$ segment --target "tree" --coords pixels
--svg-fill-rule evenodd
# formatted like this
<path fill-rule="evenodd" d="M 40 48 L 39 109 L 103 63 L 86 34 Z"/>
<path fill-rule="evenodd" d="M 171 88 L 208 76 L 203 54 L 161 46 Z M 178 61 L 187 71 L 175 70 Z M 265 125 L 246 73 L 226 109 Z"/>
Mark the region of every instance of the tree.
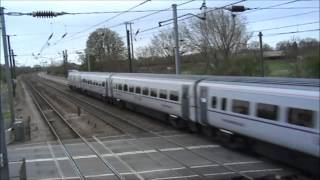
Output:
<path fill-rule="evenodd" d="M 161 31 L 157 34 L 153 35 L 150 46 L 148 47 L 149 51 L 154 53 L 154 55 L 161 57 L 170 57 L 174 56 L 174 46 L 175 48 L 174 35 L 172 29 L 168 29 Z M 179 24 L 179 38 L 180 40 L 179 45 L 180 47 L 179 52 L 187 52 L 189 47 L 187 44 L 187 35 L 187 28 L 185 24 Z"/>
<path fill-rule="evenodd" d="M 253 50 L 259 50 L 260 48 L 260 43 L 257 41 L 251 41 L 248 45 L 248 49 Z M 262 48 L 264 51 L 270 51 L 274 49 L 268 44 L 266 43 L 263 43 Z"/>
<path fill-rule="evenodd" d="M 210 67 L 210 65 L 213 69 L 222 68 L 230 64 L 229 60 L 231 59 L 233 54 L 244 48 L 251 36 L 251 34 L 248 34 L 244 20 L 222 10 L 216 10 L 208 13 L 205 21 L 198 19 L 191 21 L 191 30 L 189 34 L 189 41 L 191 42 L 190 46 L 199 51 L 207 60 L 207 66 Z M 211 58 L 214 61 L 210 62 Z"/>
<path fill-rule="evenodd" d="M 119 35 L 115 32 L 107 28 L 99 28 L 90 34 L 88 39 L 87 41 L 87 45 L 85 51 L 86 57 L 93 56 L 96 61 L 98 62 L 123 59 L 124 55 L 124 43 L 121 39 Z"/>

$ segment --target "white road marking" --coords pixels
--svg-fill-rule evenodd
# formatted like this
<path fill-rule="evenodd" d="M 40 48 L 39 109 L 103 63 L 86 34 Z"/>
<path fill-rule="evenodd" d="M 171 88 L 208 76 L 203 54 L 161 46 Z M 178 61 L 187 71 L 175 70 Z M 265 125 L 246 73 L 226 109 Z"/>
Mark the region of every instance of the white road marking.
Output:
<path fill-rule="evenodd" d="M 138 174 L 143 174 L 155 172 L 176 171 L 175 170 L 187 169 L 184 167 L 178 167 L 176 168 L 158 169 L 142 171 L 137 171 Z M 277 171 L 281 171 L 284 170 L 279 168 L 277 169 L 269 169 L 251 170 L 240 171 L 238 172 L 244 173 L 263 172 Z M 170 177 L 156 178 L 152 180 L 174 179 L 181 179 L 191 177 L 198 177 L 198 175 L 190 175 L 188 176 L 176 176 Z M 217 173 L 212 173 L 204 174 L 204 176 L 215 176 L 222 175 L 235 174 L 235 172 L 221 172 Z M 87 178 L 103 177 L 110 176 L 114 176 L 114 174 L 112 173 L 107 173 L 109 174 L 105 174 L 89 175 L 85 177 Z M 65 180 L 79 179 L 79 177 L 65 177 Z M 124 175 L 131 175 L 135 173 L 130 172 L 124 172 L 119 174 Z M 60 180 L 60 178 L 47 178 L 45 179 L 41 179 L 44 180 Z M 239 162 L 240 164 L 242 163 L 240 162 Z"/>
<path fill-rule="evenodd" d="M 136 173 L 141 174 L 145 174 L 154 172 L 158 172 L 173 171 L 177 170 L 186 169 L 185 167 L 179 167 L 177 168 L 172 168 L 162 169 L 158 169 L 142 171 L 139 171 Z M 105 174 L 89 175 L 85 177 L 87 178 L 104 177 L 109 176 L 114 176 L 114 174 L 112 173 L 107 173 L 109 174 Z M 122 173 L 119 174 L 123 175 L 132 175 L 135 173 L 131 172 L 126 172 Z M 65 177 L 65 180 L 78 179 L 80 178 L 78 177 Z M 58 180 L 58 179 L 60 180 L 60 178 L 47 178 L 45 179 L 41 179 L 44 180 Z M 196 176 L 198 176 L 197 174 Z M 177 177 L 179 177 L 178 175 Z"/>
<path fill-rule="evenodd" d="M 279 168 L 277 169 L 264 169 L 256 170 L 252 170 L 238 171 L 242 173 L 247 173 L 260 172 L 264 172 L 277 171 L 281 171 L 284 169 Z M 224 175 L 229 174 L 233 174 L 236 172 L 223 172 L 221 173 L 215 173 L 203 174 L 206 176 L 211 176 Z"/>
<path fill-rule="evenodd" d="M 62 179 L 64 179 L 64 176 L 59 163 L 56 159 L 56 158 L 50 143 L 48 142 L 47 141 L 48 148 L 51 154 L 53 159 L 54 159 L 54 162 L 57 168 L 59 174 Z"/>
<path fill-rule="evenodd" d="M 186 148 L 191 150 L 194 149 L 211 148 L 217 148 L 222 146 L 218 145 L 214 145 L 210 144 L 212 145 L 203 145 L 193 146 L 189 146 Z"/>
<path fill-rule="evenodd" d="M 28 147 L 19 147 L 13 148 L 11 149 L 18 150 L 22 150 L 42 148 L 47 148 L 47 146 L 42 143 L 30 143 L 29 142 Z M 158 137 L 141 137 L 141 138 L 117 139 L 109 140 L 105 140 L 104 138 L 103 142 L 108 143 L 110 143 L 120 141 L 140 140 L 156 138 L 160 138 Z M 162 136 L 167 138 L 183 136 L 188 136 L 185 134 L 176 134 L 178 135 L 174 135 Z M 129 135 L 115 135 L 117 136 L 113 136 L 101 137 L 101 139 L 103 138 L 124 137 Z M 71 143 L 73 144 L 68 144 L 68 146 L 74 146 L 83 145 L 83 143 Z M 52 143 L 55 142 L 57 141 L 52 141 Z M 58 143 L 57 146 L 60 146 Z M 38 145 L 38 146 L 35 145 L 39 144 Z M 10 145 L 9 148 L 10 150 Z"/>
<path fill-rule="evenodd" d="M 166 148 L 160 149 L 158 150 L 162 152 L 171 151 L 175 151 L 184 150 L 184 148 L 180 147 L 176 147 L 178 148 Z"/>
<path fill-rule="evenodd" d="M 105 145 L 102 141 L 100 141 L 97 137 L 93 136 L 93 140 L 94 139 L 103 147 L 107 150 L 114 156 L 124 165 L 136 176 L 141 180 L 144 180 L 144 178 L 139 174 L 126 162 L 119 157 L 119 155 L 118 155 L 111 150 L 111 149 L 106 146 Z"/>
<path fill-rule="evenodd" d="M 247 173 L 258 172 L 262 172 L 277 171 L 283 171 L 283 169 L 279 168 L 275 169 L 269 169 L 255 170 L 250 170 L 242 171 L 240 172 Z"/>
<path fill-rule="evenodd" d="M 222 165 L 238 165 L 249 164 L 260 163 L 264 163 L 261 161 L 240 161 L 242 162 L 237 162 L 225 163 Z M 211 167 L 215 167 L 220 165 L 218 164 L 206 164 L 208 165 L 203 165 L 191 166 L 191 168 L 198 168 Z"/>
<path fill-rule="evenodd" d="M 198 175 L 190 175 L 186 176 L 175 176 L 171 177 L 157 178 L 151 180 L 160 180 L 175 179 L 183 179 L 193 177 L 198 177 Z"/>
<path fill-rule="evenodd" d="M 263 163 L 263 161 L 245 161 L 241 162 L 238 162 L 224 163 L 224 165 L 237 165 L 248 164 Z"/>
<path fill-rule="evenodd" d="M 159 149 L 159 151 L 155 149 L 146 150 L 136 151 L 132 151 L 117 153 L 111 154 L 113 153 L 103 154 L 102 153 L 102 157 L 112 157 L 116 155 L 117 156 L 123 156 L 140 154 L 153 153 L 159 152 L 178 151 L 186 149 L 192 149 L 211 148 L 219 147 L 221 146 L 213 145 L 201 145 L 197 146 L 188 146 L 184 148 L 169 148 Z M 26 161 L 27 163 L 40 162 L 60 160 L 68 160 L 68 158 L 66 157 L 60 157 L 58 158 L 47 158 L 31 159 L 27 159 Z M 81 159 L 98 158 L 96 157 L 98 156 L 89 154 L 90 155 L 74 156 L 72 157 L 75 159 Z M 9 164 L 14 164 L 21 163 L 20 161 L 17 161 L 13 162 L 9 162 Z"/>

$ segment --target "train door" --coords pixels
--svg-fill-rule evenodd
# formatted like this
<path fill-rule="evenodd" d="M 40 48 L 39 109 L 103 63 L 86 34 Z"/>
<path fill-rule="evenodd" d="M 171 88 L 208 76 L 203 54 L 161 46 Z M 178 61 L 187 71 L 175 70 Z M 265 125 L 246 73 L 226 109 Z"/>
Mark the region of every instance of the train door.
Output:
<path fill-rule="evenodd" d="M 104 89 L 105 87 L 106 97 L 109 97 L 108 86 L 108 79 L 106 79 L 105 81 L 105 85 Z"/>
<path fill-rule="evenodd" d="M 189 86 L 187 85 L 183 85 L 182 88 L 182 102 L 181 100 L 182 106 L 181 104 L 182 118 L 185 119 L 189 119 Z"/>
<path fill-rule="evenodd" d="M 200 107 L 199 105 L 200 109 L 200 122 L 204 124 L 208 124 L 207 110 L 208 96 L 208 88 L 206 87 L 200 86 L 200 94 L 199 99 L 200 103 L 199 101 Z"/>

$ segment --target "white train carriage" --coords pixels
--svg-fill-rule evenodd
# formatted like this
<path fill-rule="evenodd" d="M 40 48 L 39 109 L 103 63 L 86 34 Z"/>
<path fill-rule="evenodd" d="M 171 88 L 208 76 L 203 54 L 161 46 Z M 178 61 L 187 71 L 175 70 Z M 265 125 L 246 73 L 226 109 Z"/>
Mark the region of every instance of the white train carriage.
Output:
<path fill-rule="evenodd" d="M 190 120 L 194 122 L 196 121 L 195 112 L 195 99 L 194 95 L 195 87 L 196 83 L 200 80 L 199 77 L 188 77 L 168 75 L 152 74 L 116 74 L 112 76 L 113 94 L 114 98 L 133 103 L 156 110 L 162 112 L 166 113 L 174 117 L 180 117 L 185 120 Z"/>
<path fill-rule="evenodd" d="M 79 89 L 81 88 L 80 84 L 81 86 L 81 78 L 80 76 L 82 72 L 81 72 L 74 70 L 70 70 L 68 73 L 68 78 L 67 76 L 68 82 L 68 86 L 72 89 Z"/>
<path fill-rule="evenodd" d="M 304 87 L 277 85 L 264 85 L 262 84 L 221 82 L 205 80 L 199 83 L 197 90 L 199 98 L 197 104 L 199 108 L 198 114 L 198 118 L 201 123 L 205 124 L 264 141 L 286 147 L 295 150 L 319 157 L 319 145 L 320 141 L 319 134 L 319 87 Z"/>
<path fill-rule="evenodd" d="M 81 78 L 81 90 L 85 92 L 87 94 L 98 97 L 99 98 L 105 99 L 109 94 L 108 88 L 109 86 L 109 81 L 111 74 L 109 73 L 103 73 L 93 72 L 95 73 L 89 72 L 84 72 L 80 74 Z"/>

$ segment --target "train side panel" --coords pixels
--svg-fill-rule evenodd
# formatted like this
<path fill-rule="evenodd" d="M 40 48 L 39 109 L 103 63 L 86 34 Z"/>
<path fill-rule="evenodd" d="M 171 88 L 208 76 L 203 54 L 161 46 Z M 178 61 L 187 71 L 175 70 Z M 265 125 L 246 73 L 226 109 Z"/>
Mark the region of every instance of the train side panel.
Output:
<path fill-rule="evenodd" d="M 243 135 L 296 150 L 315 156 L 319 156 L 319 128 L 315 128 L 319 126 L 319 93 L 300 90 L 295 90 L 268 88 L 263 88 L 247 86 L 230 85 L 208 82 L 202 82 L 196 90 L 199 95 L 198 106 L 199 106 L 198 117 L 199 121 L 204 122 L 212 126 L 237 133 Z M 289 123 L 288 118 L 295 118 L 294 122 Z M 307 119 L 301 115 L 308 116 L 312 115 L 311 119 Z M 296 114 L 288 112 L 295 110 Z M 298 122 L 303 120 L 307 122 Z"/>
<path fill-rule="evenodd" d="M 172 115 L 181 117 L 186 120 L 190 120 L 195 121 L 195 113 L 194 96 L 193 98 L 194 90 L 194 81 L 185 81 L 183 82 L 175 80 L 165 79 L 159 79 L 146 77 L 140 78 L 142 77 L 130 77 L 114 75 L 112 79 L 113 96 L 114 98 L 133 103 L 156 110 L 162 112 Z"/>

